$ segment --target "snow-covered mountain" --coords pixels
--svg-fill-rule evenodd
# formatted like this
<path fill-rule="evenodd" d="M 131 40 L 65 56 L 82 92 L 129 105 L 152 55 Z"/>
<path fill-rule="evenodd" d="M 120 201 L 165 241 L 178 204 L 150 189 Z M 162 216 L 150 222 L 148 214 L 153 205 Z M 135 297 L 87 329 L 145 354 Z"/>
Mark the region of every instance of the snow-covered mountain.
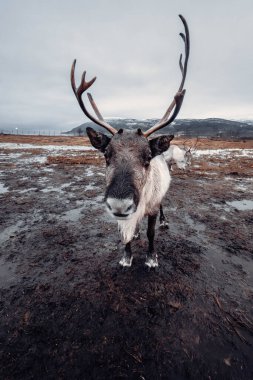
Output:
<path fill-rule="evenodd" d="M 177 136 L 198 137 L 212 137 L 244 139 L 253 138 L 253 121 L 239 121 L 214 118 L 209 118 L 207 119 L 178 119 L 170 125 L 162 129 L 161 133 L 166 133 L 173 134 Z M 122 129 L 133 129 L 140 128 L 144 131 L 146 130 L 155 124 L 157 120 L 155 119 L 140 120 L 136 119 L 114 119 L 107 119 L 110 125 L 111 125 L 117 129 L 124 128 Z M 86 135 L 86 127 L 92 127 L 97 130 L 101 128 L 92 122 L 87 122 L 80 125 L 65 133 L 67 134 L 82 135 Z"/>

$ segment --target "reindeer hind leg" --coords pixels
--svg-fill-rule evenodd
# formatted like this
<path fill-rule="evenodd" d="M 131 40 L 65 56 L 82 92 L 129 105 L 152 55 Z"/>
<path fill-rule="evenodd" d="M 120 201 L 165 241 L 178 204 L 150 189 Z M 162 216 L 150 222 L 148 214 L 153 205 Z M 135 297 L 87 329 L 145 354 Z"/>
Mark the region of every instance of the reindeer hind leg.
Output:
<path fill-rule="evenodd" d="M 163 210 L 162 204 L 160 204 L 160 219 L 159 217 L 160 224 L 159 228 L 162 229 L 168 229 L 169 227 L 169 225 L 167 221 L 166 220 Z"/>

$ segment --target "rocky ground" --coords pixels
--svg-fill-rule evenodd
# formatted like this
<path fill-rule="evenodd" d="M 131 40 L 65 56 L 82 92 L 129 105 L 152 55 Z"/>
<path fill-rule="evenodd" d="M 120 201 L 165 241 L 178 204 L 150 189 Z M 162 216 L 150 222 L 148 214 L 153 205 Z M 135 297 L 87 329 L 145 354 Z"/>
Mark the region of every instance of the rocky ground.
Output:
<path fill-rule="evenodd" d="M 81 150 L 77 139 L 67 150 L 51 138 L 53 146 L 23 146 L 23 141 L 1 141 L 0 148 L 0 356 L 0 379 L 7 379 L 237 379 L 253 379 L 253 241 L 252 237 L 253 221 L 252 142 L 238 143 L 209 141 L 205 144 L 201 142 L 193 157 L 192 164 L 186 171 L 173 170 L 171 187 L 163 204 L 169 225 L 169 230 L 160 230 L 157 225 L 156 244 L 160 267 L 156 272 L 143 267 L 147 248 L 146 221 L 142 225 L 141 238 L 134 243 L 134 259 L 132 268 L 122 271 L 118 264 L 122 251 L 116 224 L 108 218 L 103 206 L 104 166 L 100 157 L 93 150 Z M 216 150 L 223 147 L 233 150 Z M 24 143 L 40 143 L 28 140 Z M 14 142 L 22 145 L 10 145 Z"/>

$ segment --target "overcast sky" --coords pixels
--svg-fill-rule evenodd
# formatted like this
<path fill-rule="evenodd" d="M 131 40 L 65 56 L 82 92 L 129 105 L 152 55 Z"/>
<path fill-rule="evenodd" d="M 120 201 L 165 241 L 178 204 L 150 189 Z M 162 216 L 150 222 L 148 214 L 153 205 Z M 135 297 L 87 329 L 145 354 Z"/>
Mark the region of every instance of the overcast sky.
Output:
<path fill-rule="evenodd" d="M 182 13 L 189 23 L 191 38 L 191 51 L 188 74 L 185 85 L 187 91 L 179 118 L 194 118 L 221 117 L 235 119 L 253 119 L 253 0 L 247 0 L 88 0 L 0 0 L 0 125 L 12 125 L 57 126 L 64 130 L 78 125 L 87 120 L 80 109 L 70 86 L 69 73 L 73 58 L 77 59 L 76 73 L 78 83 L 82 71 L 86 69 L 88 80 L 97 75 L 97 80 L 90 91 L 93 95 L 104 117 L 121 117 L 148 118 L 161 117 L 175 94 L 180 81 L 180 71 L 178 65 L 178 58 L 183 49 L 183 43 L 178 34 L 184 29 L 177 14 Z"/>

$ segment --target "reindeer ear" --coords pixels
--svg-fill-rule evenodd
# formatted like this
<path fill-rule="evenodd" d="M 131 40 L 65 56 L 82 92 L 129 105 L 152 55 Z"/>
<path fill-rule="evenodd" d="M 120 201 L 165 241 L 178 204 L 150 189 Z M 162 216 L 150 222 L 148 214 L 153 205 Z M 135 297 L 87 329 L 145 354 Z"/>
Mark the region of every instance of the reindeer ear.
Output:
<path fill-rule="evenodd" d="M 106 135 L 100 132 L 95 131 L 95 130 L 90 127 L 87 127 L 86 130 L 88 136 L 93 147 L 99 150 L 104 153 L 106 148 L 109 143 L 111 139 Z"/>
<path fill-rule="evenodd" d="M 152 154 L 152 157 L 154 157 L 161 154 L 168 149 L 170 145 L 170 141 L 174 138 L 174 135 L 163 135 L 150 140 L 149 139 L 149 143 Z"/>

